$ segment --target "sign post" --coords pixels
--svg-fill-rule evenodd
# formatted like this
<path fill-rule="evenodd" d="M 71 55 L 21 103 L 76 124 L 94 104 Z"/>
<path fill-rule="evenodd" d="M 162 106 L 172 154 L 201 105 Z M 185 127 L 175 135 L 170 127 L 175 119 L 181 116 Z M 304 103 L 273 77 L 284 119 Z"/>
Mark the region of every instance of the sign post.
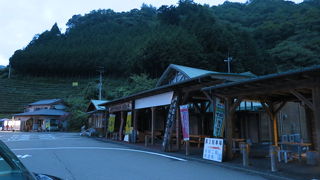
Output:
<path fill-rule="evenodd" d="M 221 101 L 219 98 L 217 98 L 215 104 L 216 102 L 215 110 L 213 130 L 213 136 L 216 137 L 222 137 L 223 133 L 224 126 L 225 110 L 225 106 Z"/>
<path fill-rule="evenodd" d="M 205 141 L 203 155 L 203 159 L 211 160 L 213 161 L 222 162 L 223 154 L 223 139 L 215 138 L 205 138 Z"/>

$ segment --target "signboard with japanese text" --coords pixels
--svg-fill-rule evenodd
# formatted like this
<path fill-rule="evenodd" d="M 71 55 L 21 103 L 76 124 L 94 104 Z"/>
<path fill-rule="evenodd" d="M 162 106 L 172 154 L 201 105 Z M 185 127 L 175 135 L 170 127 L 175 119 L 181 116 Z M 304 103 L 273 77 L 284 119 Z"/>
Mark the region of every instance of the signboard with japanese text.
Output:
<path fill-rule="evenodd" d="M 183 137 L 184 141 L 189 141 L 189 118 L 188 105 L 181 105 L 180 108 L 181 121 L 182 127 Z"/>
<path fill-rule="evenodd" d="M 213 129 L 213 136 L 216 137 L 222 137 L 223 135 L 224 124 L 225 114 L 225 106 L 223 102 L 218 98 L 217 97 L 216 102 L 215 109 Z"/>
<path fill-rule="evenodd" d="M 115 114 L 111 114 L 109 115 L 108 126 L 108 132 L 110 133 L 114 132 L 115 117 L 116 115 Z"/>
<path fill-rule="evenodd" d="M 132 109 L 132 101 L 130 101 L 125 103 L 114 105 L 109 107 L 109 112 L 111 113 L 121 111 L 131 111 Z"/>
<path fill-rule="evenodd" d="M 211 160 L 213 161 L 222 162 L 223 156 L 223 139 L 215 138 L 205 138 L 204 147 L 203 155 L 203 159 Z"/>

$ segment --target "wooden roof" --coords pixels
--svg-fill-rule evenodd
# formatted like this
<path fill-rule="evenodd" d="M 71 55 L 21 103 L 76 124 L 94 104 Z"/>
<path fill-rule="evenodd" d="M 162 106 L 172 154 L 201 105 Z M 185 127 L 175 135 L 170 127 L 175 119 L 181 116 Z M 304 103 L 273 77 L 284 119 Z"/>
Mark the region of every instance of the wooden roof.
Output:
<path fill-rule="evenodd" d="M 311 88 L 315 85 L 320 83 L 320 65 L 310 67 L 296 70 L 280 73 L 266 75 L 248 79 L 236 82 L 232 82 L 226 83 L 204 88 L 202 90 L 212 95 L 224 97 L 239 97 L 244 98 L 248 100 L 267 101 L 293 101 L 297 100 L 297 95 L 302 95 L 308 99 L 311 99 L 312 93 Z"/>
<path fill-rule="evenodd" d="M 201 92 L 202 88 L 211 86 L 217 84 L 233 81 L 238 81 L 251 76 L 239 74 L 231 74 L 227 77 L 219 77 L 214 73 L 209 73 L 203 75 L 192 78 L 179 82 L 172 84 L 165 85 L 148 90 L 144 91 L 131 95 L 117 99 L 101 104 L 99 105 L 102 106 L 108 106 L 122 103 L 127 102 L 141 98 L 159 94 L 171 91 L 194 92 L 196 91 Z"/>

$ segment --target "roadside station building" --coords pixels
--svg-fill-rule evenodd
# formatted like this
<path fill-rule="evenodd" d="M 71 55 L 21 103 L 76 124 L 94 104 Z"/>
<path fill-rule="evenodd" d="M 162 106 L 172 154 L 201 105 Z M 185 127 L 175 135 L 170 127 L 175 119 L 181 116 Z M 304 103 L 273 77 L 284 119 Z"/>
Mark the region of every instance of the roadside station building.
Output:
<path fill-rule="evenodd" d="M 155 88 L 101 104 L 108 107 L 109 118 L 108 127 L 108 137 L 117 140 L 131 141 L 125 134 L 134 134 L 133 142 L 141 142 L 153 144 L 160 144 L 165 151 L 172 150 L 171 144 L 175 144 L 176 150 L 180 149 L 182 137 L 181 120 L 178 106 L 187 105 L 189 112 L 189 130 L 190 138 L 185 147 L 192 146 L 203 147 L 204 137 L 216 137 L 224 139 L 226 150 L 226 157 L 231 160 L 235 153 L 239 153 L 239 143 L 258 144 L 266 144 L 268 154 L 270 144 L 278 146 L 286 145 L 319 152 L 320 148 L 320 86 L 320 65 L 297 70 L 257 77 L 250 73 L 221 73 L 171 64 L 160 78 Z M 217 118 L 217 112 L 222 104 L 223 109 L 222 118 Z M 280 149 L 280 152 L 286 153 L 291 151 Z"/>
<path fill-rule="evenodd" d="M 235 82 L 254 77 L 252 73 L 229 73 L 217 72 L 171 64 L 164 72 L 160 78 L 155 88 L 101 104 L 107 107 L 109 112 L 108 133 L 108 137 L 122 141 L 129 141 L 128 135 L 133 133 L 136 137 L 133 141 L 155 144 L 162 144 L 163 150 L 167 151 L 171 149 L 171 144 L 175 144 L 176 149 L 180 149 L 182 135 L 179 109 L 180 104 L 189 106 L 190 120 L 190 133 L 192 136 L 190 142 L 198 146 L 203 145 L 203 138 L 212 136 L 213 128 L 212 119 L 213 105 L 201 89 L 205 87 L 209 87 L 218 84 L 230 82 Z"/>

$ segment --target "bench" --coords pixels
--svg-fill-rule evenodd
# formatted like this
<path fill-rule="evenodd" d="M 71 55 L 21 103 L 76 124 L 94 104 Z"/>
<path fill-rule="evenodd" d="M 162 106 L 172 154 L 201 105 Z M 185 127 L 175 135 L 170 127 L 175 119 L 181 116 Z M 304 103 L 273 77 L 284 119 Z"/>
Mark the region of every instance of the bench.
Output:
<path fill-rule="evenodd" d="M 197 144 L 197 147 L 200 148 L 202 143 L 203 145 L 204 143 L 205 138 L 207 138 L 211 136 L 201 135 L 189 135 L 189 143 Z M 184 144 L 184 141 L 183 142 Z"/>
<path fill-rule="evenodd" d="M 235 153 L 238 151 L 239 153 L 241 150 L 240 145 L 242 144 L 240 143 L 245 143 L 246 140 L 244 139 L 232 139 L 232 152 Z"/>
<path fill-rule="evenodd" d="M 151 131 L 145 131 L 144 139 L 146 148 L 149 142 L 150 144 L 152 141 L 152 135 Z M 162 135 L 161 131 L 154 131 L 154 140 L 161 139 Z"/>

